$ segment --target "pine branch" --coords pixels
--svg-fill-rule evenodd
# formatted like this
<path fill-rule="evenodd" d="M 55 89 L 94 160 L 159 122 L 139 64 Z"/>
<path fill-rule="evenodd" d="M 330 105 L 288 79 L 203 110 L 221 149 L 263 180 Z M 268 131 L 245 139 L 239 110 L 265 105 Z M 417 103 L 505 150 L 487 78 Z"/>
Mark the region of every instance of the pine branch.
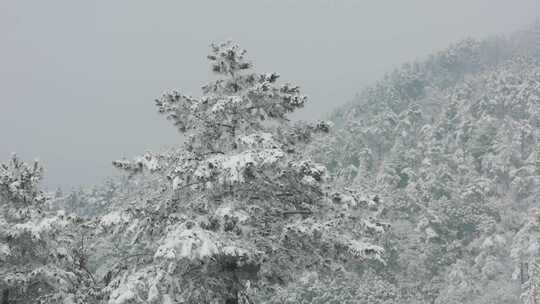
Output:
<path fill-rule="evenodd" d="M 288 211 L 282 211 L 282 214 L 285 215 L 303 214 L 310 215 L 314 213 L 310 210 L 290 210 Z"/>

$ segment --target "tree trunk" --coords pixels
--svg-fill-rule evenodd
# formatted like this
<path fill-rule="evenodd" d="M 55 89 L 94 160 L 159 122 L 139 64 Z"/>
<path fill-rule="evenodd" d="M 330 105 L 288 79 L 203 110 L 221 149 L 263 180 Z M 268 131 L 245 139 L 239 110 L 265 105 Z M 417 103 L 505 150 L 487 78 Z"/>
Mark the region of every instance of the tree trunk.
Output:
<path fill-rule="evenodd" d="M 2 299 L 1 304 L 9 304 L 9 291 L 8 289 L 4 289 L 2 292 Z"/>
<path fill-rule="evenodd" d="M 236 297 L 231 297 L 229 299 L 228 297 L 225 301 L 225 304 L 238 304 L 239 302 L 238 303 L 238 298 Z"/>
<path fill-rule="evenodd" d="M 237 304 L 239 303 L 238 294 L 237 290 L 233 287 L 231 287 L 231 294 L 227 296 L 227 297 L 225 300 L 225 304 Z"/>

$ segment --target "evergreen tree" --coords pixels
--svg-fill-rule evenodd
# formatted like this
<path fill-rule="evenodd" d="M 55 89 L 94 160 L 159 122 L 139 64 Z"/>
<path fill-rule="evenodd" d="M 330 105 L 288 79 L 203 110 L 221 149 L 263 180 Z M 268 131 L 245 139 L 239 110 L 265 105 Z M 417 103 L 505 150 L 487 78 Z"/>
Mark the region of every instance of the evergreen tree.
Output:
<path fill-rule="evenodd" d="M 10 161 L 0 164 L 0 289 L 2 289 L 2 304 L 21 303 L 88 303 L 86 289 L 91 287 L 91 275 L 85 268 L 84 261 L 76 258 L 76 248 L 71 230 L 74 229 L 77 219 L 62 212 L 54 213 L 48 210 L 47 206 L 48 196 L 38 187 L 43 175 L 43 169 L 37 161 L 30 165 L 23 162 L 14 154 Z"/>
<path fill-rule="evenodd" d="M 303 106 L 307 100 L 296 85 L 276 83 L 280 75 L 275 73 L 261 74 L 250 72 L 252 65 L 245 57 L 246 52 L 231 42 L 212 45 L 212 53 L 208 56 L 212 70 L 221 78 L 204 86 L 202 98 L 195 98 L 172 90 L 155 101 L 159 112 L 167 116 L 184 136 L 185 142 L 181 148 L 167 153 L 149 153 L 134 161 L 116 161 L 114 165 L 131 173 L 152 172 L 161 183 L 160 187 L 152 189 L 129 208 L 113 212 L 101 218 L 101 227 L 129 242 L 119 249 L 125 253 L 112 268 L 109 277 L 110 303 L 250 303 L 252 295 L 272 294 L 277 286 L 295 282 L 303 271 L 344 273 L 343 263 L 373 259 L 382 262 L 383 249 L 370 243 L 372 236 L 366 232 L 368 224 L 375 225 L 375 220 L 365 221 L 366 225 L 358 225 L 358 221 L 367 214 L 361 211 L 368 203 L 358 192 L 333 192 L 326 184 L 326 169 L 303 155 L 302 151 L 316 134 L 329 132 L 329 125 L 323 122 L 315 124 L 288 124 L 287 114 Z"/>

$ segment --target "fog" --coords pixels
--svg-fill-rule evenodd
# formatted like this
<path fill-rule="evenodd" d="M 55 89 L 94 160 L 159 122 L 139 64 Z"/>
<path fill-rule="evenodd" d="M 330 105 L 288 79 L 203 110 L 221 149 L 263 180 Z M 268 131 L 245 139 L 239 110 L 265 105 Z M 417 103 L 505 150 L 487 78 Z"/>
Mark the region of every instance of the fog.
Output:
<path fill-rule="evenodd" d="M 310 98 L 309 104 L 295 119 L 317 119 L 351 99 L 361 89 L 401 63 L 422 58 L 461 38 L 503 35 L 527 26 L 540 16 L 540 0 L 506 1 L 483 0 L 437 1 L 323 1 L 308 0 L 286 1 L 92 1 L 22 1 L 2 0 L 0 4 L 0 139 L 0 155 L 6 160 L 13 151 L 26 159 L 39 158 L 46 166 L 46 186 L 68 188 L 97 183 L 114 172 L 110 162 L 123 156 L 131 157 L 150 149 L 155 150 L 180 143 L 181 138 L 172 126 L 156 113 L 153 100 L 166 89 L 177 88 L 188 94 L 198 96 L 200 86 L 212 77 L 205 58 L 210 42 L 232 39 L 248 50 L 257 70 L 280 72 L 283 80 L 298 83 Z"/>

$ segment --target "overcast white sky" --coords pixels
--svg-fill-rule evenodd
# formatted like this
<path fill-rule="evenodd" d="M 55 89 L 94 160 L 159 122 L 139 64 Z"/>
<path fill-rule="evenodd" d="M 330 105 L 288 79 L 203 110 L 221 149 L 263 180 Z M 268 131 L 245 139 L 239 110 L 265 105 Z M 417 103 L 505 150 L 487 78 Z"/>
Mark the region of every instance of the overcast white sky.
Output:
<path fill-rule="evenodd" d="M 61 186 L 65 189 L 81 185 L 94 185 L 113 173 L 110 162 L 123 156 L 129 157 L 179 143 L 180 138 L 173 127 L 156 113 L 153 100 L 167 89 L 178 88 L 197 97 L 201 85 L 211 77 L 205 57 L 210 42 L 232 38 L 248 50 L 257 70 L 279 72 L 284 80 L 298 83 L 311 98 L 310 104 L 297 116 L 304 119 L 318 118 L 347 101 L 365 86 L 403 62 L 422 58 L 463 37 L 483 37 L 508 33 L 527 26 L 540 17 L 540 0 L 454 0 L 450 1 L 422 0 L 393 1 L 325 0 L 267 1 L 263 0 L 195 1 L 77 1 L 1 0 L 0 9 L 0 158 L 7 160 L 13 151 L 28 159 L 38 158 L 46 164 L 47 187 Z"/>

